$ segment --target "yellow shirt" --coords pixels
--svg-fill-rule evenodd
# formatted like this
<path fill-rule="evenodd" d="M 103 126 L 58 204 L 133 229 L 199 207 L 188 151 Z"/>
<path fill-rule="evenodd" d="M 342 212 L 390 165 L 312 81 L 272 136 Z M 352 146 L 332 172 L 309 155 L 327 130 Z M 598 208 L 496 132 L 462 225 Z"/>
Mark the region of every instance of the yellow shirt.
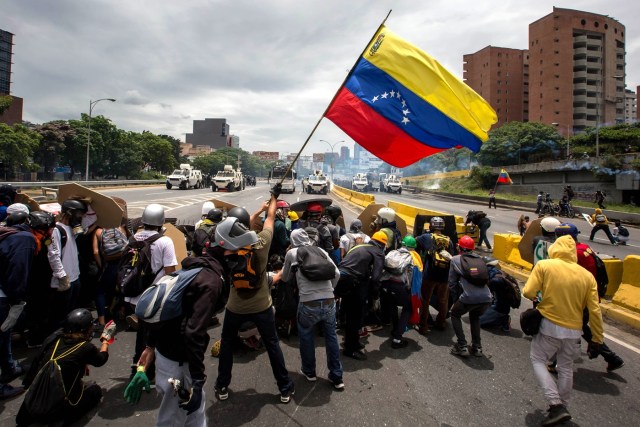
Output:
<path fill-rule="evenodd" d="M 584 307 L 589 310 L 589 321 L 593 336 L 593 341 L 597 343 L 603 343 L 603 323 L 598 300 L 597 283 L 593 275 L 577 263 L 576 246 L 575 242 L 571 236 L 561 236 L 549 249 L 549 259 L 539 261 L 534 267 L 522 293 L 526 298 L 534 300 L 539 290 L 542 294 L 542 300 L 537 308 L 546 319 L 562 327 L 579 330 L 582 326 L 583 313 Z"/>

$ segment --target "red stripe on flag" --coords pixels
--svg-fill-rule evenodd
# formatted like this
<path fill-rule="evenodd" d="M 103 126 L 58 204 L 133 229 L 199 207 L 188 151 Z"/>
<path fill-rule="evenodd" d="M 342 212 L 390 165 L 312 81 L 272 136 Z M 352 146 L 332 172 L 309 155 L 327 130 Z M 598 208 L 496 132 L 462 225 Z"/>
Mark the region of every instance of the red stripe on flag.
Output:
<path fill-rule="evenodd" d="M 393 166 L 401 168 L 408 166 L 426 157 L 445 150 L 424 145 L 408 135 L 400 128 L 376 112 L 347 89 L 343 87 L 336 98 L 325 116 L 368 151 Z"/>

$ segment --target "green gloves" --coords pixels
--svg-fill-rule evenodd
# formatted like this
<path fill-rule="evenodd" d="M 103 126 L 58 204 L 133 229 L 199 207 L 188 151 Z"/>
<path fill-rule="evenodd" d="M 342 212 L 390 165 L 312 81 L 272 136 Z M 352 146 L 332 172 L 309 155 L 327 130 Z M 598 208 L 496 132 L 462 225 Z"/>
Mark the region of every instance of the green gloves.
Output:
<path fill-rule="evenodd" d="M 124 394 L 125 400 L 129 403 L 134 404 L 138 403 L 141 397 L 143 388 L 146 392 L 150 392 L 150 382 L 144 371 L 144 366 L 139 366 L 135 375 L 126 388 Z"/>

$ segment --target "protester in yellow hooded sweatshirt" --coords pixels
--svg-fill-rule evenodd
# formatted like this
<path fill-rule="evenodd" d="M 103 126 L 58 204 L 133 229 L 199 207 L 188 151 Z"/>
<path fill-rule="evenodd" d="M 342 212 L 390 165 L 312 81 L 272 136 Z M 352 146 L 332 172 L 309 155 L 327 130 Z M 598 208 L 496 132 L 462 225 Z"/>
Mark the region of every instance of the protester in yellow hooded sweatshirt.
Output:
<path fill-rule="evenodd" d="M 530 354 L 535 375 L 550 405 L 549 414 L 542 425 L 552 425 L 569 420 L 571 416 L 566 408 L 569 402 L 573 379 L 573 362 L 580 352 L 580 338 L 582 331 L 583 309 L 588 308 L 593 337 L 589 350 L 590 356 L 603 342 L 603 323 L 598 301 L 597 284 L 592 274 L 577 263 L 576 244 L 571 236 L 566 235 L 558 238 L 548 251 L 550 258 L 539 262 L 535 265 L 523 290 L 523 295 L 532 301 L 541 291 L 542 299 L 537 308 L 543 317 L 539 332 L 532 340 Z M 558 384 L 547 370 L 547 363 L 557 353 Z"/>
<path fill-rule="evenodd" d="M 593 241 L 595 234 L 598 230 L 603 230 L 609 239 L 612 244 L 617 246 L 618 244 L 613 236 L 611 232 L 608 224 L 608 220 L 606 216 L 601 209 L 597 208 L 591 216 L 591 223 L 593 226 L 590 236 L 589 240 Z"/>

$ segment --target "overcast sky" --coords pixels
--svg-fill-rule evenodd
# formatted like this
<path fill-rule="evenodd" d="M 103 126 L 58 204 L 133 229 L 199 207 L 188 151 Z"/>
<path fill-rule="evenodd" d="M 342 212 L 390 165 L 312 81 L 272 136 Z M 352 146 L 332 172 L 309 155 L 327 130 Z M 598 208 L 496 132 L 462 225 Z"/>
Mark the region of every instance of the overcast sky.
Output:
<path fill-rule="evenodd" d="M 76 119 L 88 111 L 89 99 L 116 98 L 117 103 L 100 102 L 92 113 L 108 117 L 121 129 L 172 135 L 184 141 L 184 135 L 192 131 L 192 120 L 225 117 L 233 134 L 240 136 L 241 148 L 249 151 L 260 150 L 287 152 L 298 150 L 313 128 L 346 75 L 389 10 L 394 9 L 385 25 L 397 34 L 432 55 L 456 75 L 462 76 L 462 56 L 490 45 L 523 49 L 528 45 L 528 24 L 552 12 L 553 6 L 576 9 L 612 16 L 626 26 L 627 87 L 635 91 L 640 79 L 640 2 L 633 0 L 604 1 L 440 0 L 389 1 L 381 0 L 279 0 L 184 0 L 0 0 L 0 28 L 15 34 L 12 94 L 24 98 L 24 119 L 37 124 L 57 119 Z M 328 150 L 322 139 L 333 142 L 352 139 L 324 118 L 304 154 Z"/>

